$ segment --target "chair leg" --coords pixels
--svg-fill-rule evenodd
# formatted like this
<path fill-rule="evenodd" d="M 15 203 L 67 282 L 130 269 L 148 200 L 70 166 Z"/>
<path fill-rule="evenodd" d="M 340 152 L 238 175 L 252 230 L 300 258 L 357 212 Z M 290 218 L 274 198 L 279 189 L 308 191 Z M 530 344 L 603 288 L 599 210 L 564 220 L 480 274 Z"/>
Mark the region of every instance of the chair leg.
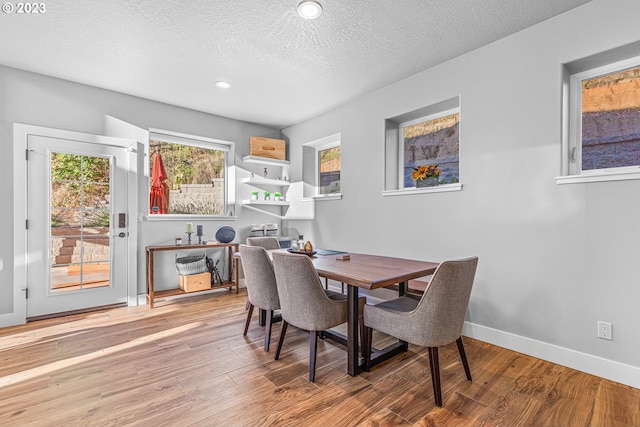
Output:
<path fill-rule="evenodd" d="M 429 359 L 431 371 L 433 389 L 434 393 L 434 398 L 436 406 L 441 407 L 442 405 L 442 400 L 440 379 L 439 366 L 438 347 L 428 347 Z"/>
<path fill-rule="evenodd" d="M 328 289 L 328 278 L 325 277 L 325 289 Z"/>
<path fill-rule="evenodd" d="M 251 319 L 254 307 L 251 303 L 247 301 L 248 305 L 248 313 L 245 325 L 243 336 L 246 336 L 247 334 Z"/>
<path fill-rule="evenodd" d="M 341 282 L 341 291 L 344 295 L 344 282 Z"/>
<path fill-rule="evenodd" d="M 310 353 L 309 372 L 309 381 L 314 383 L 315 377 L 316 360 L 317 348 L 317 339 L 318 335 L 317 331 L 310 331 L 309 334 Z"/>
<path fill-rule="evenodd" d="M 466 355 L 464 348 L 462 337 L 459 337 L 456 341 L 465 372 L 468 381 L 472 381 L 472 379 Z"/>
<path fill-rule="evenodd" d="M 284 339 L 288 324 L 284 319 L 282 321 L 282 325 L 279 339 L 277 349 L 275 355 L 274 360 L 278 360 L 279 358 Z"/>
<path fill-rule="evenodd" d="M 271 335 L 273 319 L 273 315 L 274 311 L 272 310 L 267 310 L 266 313 L 266 323 L 265 334 L 264 351 L 267 352 L 269 351 Z"/>

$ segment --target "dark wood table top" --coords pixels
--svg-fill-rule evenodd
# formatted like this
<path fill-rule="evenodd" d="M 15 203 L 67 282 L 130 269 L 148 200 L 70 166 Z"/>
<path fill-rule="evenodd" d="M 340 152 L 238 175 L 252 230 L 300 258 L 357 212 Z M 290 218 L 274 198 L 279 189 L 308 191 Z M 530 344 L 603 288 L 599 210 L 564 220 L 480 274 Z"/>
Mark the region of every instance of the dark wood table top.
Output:
<path fill-rule="evenodd" d="M 338 260 L 335 255 L 314 255 L 311 259 L 320 276 L 365 289 L 374 289 L 404 282 L 433 274 L 440 263 L 374 255 L 349 253 L 350 259 L 346 260 Z M 270 256 L 274 252 L 287 252 L 286 249 L 267 250 Z M 233 257 L 239 258 L 238 252 Z"/>
<path fill-rule="evenodd" d="M 311 258 L 320 276 L 355 286 L 365 289 L 374 289 L 399 283 L 433 274 L 439 263 L 391 257 L 372 255 L 350 253 L 350 260 L 338 260 L 334 255 L 316 256 Z"/>

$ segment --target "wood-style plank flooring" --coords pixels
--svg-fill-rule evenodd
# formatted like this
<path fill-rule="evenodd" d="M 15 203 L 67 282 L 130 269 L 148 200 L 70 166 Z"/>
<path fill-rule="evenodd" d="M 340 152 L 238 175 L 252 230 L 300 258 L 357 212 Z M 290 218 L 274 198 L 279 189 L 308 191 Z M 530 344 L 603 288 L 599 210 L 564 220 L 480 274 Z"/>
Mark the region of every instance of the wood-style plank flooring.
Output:
<path fill-rule="evenodd" d="M 159 303 L 157 308 L 131 307 L 34 322 L 22 326 L 0 329 L 0 426 L 401 426 L 604 426 L 609 427 L 640 426 L 640 394 L 639 390 L 471 339 L 464 340 L 474 381 L 467 383 L 455 344 L 440 349 L 443 408 L 434 406 L 426 349 L 411 346 L 409 351 L 356 377 L 347 376 L 345 349 L 328 340 L 319 342 L 316 383 L 308 383 L 308 334 L 290 326 L 280 360 L 272 360 L 281 326 L 275 325 L 270 353 L 263 352 L 263 329 L 257 323 L 257 312 L 247 337 L 242 336 L 245 317 L 245 294 L 221 292 Z M 387 338 L 377 334 L 373 339 L 378 344 Z"/>

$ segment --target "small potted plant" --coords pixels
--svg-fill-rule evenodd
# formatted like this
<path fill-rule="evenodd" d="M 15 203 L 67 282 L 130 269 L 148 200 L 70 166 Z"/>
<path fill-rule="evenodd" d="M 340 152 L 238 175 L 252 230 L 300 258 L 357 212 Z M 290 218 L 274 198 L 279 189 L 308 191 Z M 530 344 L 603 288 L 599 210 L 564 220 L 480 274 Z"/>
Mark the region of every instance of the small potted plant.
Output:
<path fill-rule="evenodd" d="M 415 168 L 410 177 L 416 182 L 416 187 L 419 188 L 435 186 L 438 184 L 438 178 L 441 172 L 438 165 L 425 165 Z"/>
<path fill-rule="evenodd" d="M 279 192 L 275 192 L 274 195 L 276 201 L 280 201 L 282 200 L 281 195 L 281 193 Z"/>
<path fill-rule="evenodd" d="M 252 191 L 251 195 L 251 199 L 254 200 L 258 200 L 258 196 L 259 192 L 257 191 Z"/>
<path fill-rule="evenodd" d="M 271 193 L 267 191 L 264 192 L 265 200 L 270 200 Z"/>

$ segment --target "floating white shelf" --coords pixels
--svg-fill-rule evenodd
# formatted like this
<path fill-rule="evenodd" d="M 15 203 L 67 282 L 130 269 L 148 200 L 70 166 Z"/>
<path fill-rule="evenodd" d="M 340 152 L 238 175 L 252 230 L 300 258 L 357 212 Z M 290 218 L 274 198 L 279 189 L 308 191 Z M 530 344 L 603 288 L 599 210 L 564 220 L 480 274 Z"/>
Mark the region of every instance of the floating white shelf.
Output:
<path fill-rule="evenodd" d="M 248 155 L 248 156 L 243 157 L 243 162 L 251 163 L 255 163 L 268 165 L 275 166 L 289 166 L 290 162 L 287 160 L 280 160 L 261 157 Z"/>
<path fill-rule="evenodd" d="M 283 201 L 265 200 L 256 200 L 250 199 L 252 200 L 244 200 L 241 202 L 245 205 L 263 205 L 282 206 L 289 206 L 291 202 L 287 201 Z"/>
<path fill-rule="evenodd" d="M 289 181 L 273 179 L 255 177 L 253 178 L 244 178 L 241 182 L 252 185 L 263 185 L 283 187 L 291 185 Z"/>

